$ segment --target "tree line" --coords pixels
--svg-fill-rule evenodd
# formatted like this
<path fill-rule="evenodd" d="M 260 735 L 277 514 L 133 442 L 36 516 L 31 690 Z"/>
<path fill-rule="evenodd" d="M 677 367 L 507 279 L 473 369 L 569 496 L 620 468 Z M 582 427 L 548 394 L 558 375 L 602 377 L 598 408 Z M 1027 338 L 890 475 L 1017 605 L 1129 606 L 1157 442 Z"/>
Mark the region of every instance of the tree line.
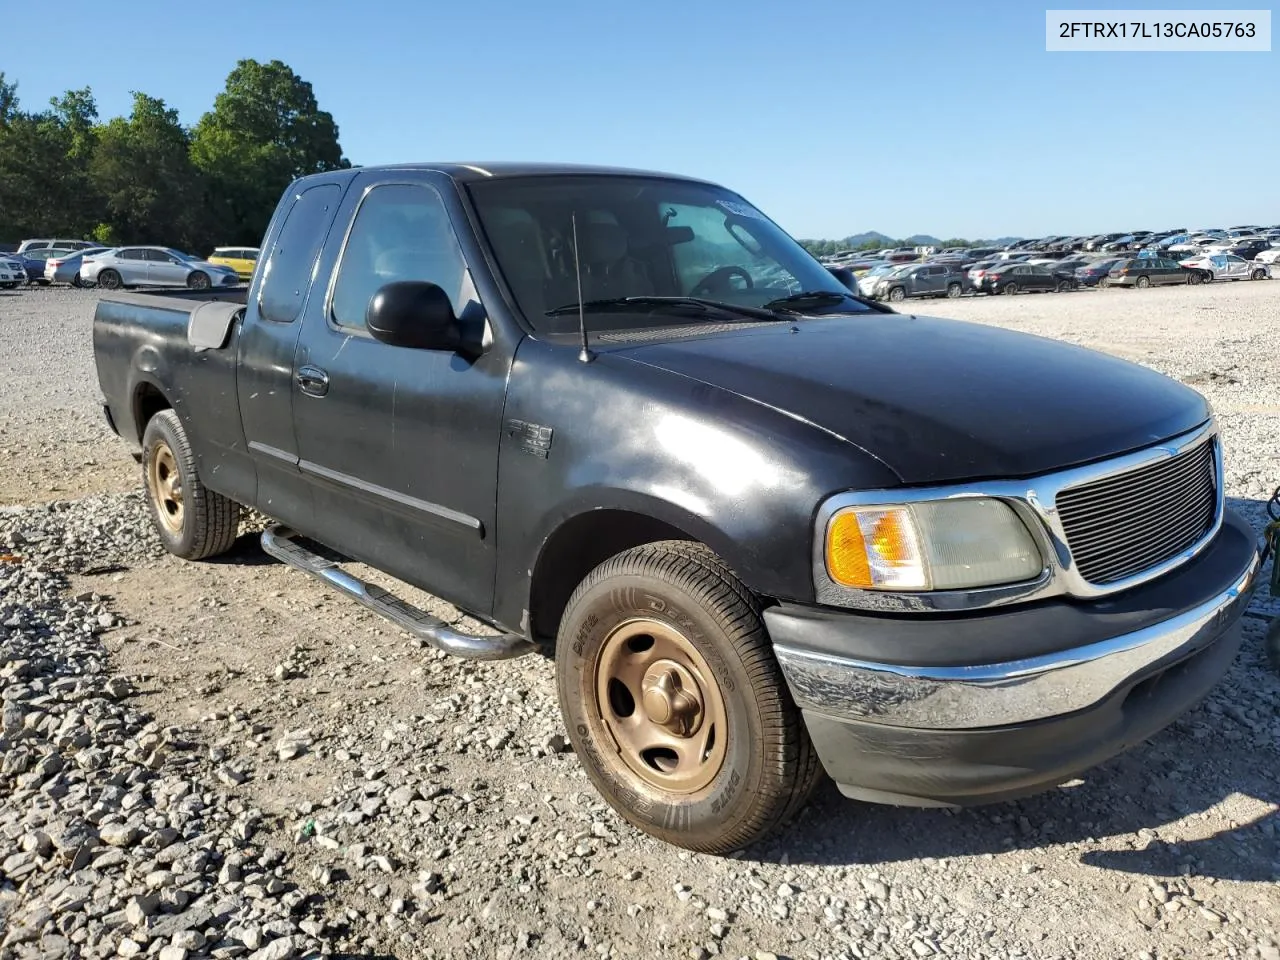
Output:
<path fill-rule="evenodd" d="M 72 90 L 52 99 L 45 110 L 21 110 L 17 85 L 0 72 L 0 242 L 39 237 L 93 240 L 108 245 L 131 243 L 168 245 L 203 255 L 216 245 L 257 246 L 282 191 L 296 176 L 352 166 L 343 155 L 332 115 L 319 109 L 312 87 L 278 59 L 265 64 L 248 58 L 237 63 L 211 107 L 192 128 L 185 127 L 162 99 L 135 91 L 130 115 L 101 121 L 91 88 Z"/>

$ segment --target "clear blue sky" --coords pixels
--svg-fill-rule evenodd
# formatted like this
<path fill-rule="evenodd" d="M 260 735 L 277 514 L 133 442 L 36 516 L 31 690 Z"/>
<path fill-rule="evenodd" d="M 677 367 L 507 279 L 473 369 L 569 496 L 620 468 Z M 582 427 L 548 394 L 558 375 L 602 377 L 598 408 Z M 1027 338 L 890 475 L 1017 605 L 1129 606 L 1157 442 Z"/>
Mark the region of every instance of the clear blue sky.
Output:
<path fill-rule="evenodd" d="M 346 155 L 356 164 L 417 160 L 574 160 L 669 170 L 706 177 L 735 188 L 800 237 L 838 237 L 872 228 L 896 236 L 917 232 L 974 237 L 1280 222 L 1280 59 L 1273 53 L 1046 53 L 1044 9 L 1105 5 L 1057 2 L 850 2 L 846 0 L 649 0 L 643 3 L 505 0 L 436 4 L 413 0 L 161 4 L 139 11 L 82 0 L 21 12 L 24 27 L 0 35 L 0 63 L 30 109 L 65 89 L 91 85 L 104 117 L 128 111 L 131 89 L 162 97 L 192 124 L 210 105 L 237 58 L 281 59 L 314 85 L 321 107 L 335 115 Z M 1212 6 L 1164 0 L 1163 8 Z"/>

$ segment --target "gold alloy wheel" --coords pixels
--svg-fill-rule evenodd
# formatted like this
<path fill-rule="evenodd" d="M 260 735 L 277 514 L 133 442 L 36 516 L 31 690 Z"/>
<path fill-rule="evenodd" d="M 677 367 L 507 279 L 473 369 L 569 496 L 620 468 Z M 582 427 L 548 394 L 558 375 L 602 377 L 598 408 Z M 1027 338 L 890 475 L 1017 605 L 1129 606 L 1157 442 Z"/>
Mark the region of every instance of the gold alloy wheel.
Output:
<path fill-rule="evenodd" d="M 183 524 L 184 506 L 182 486 L 174 454 L 166 443 L 159 441 L 154 445 L 148 465 L 148 475 L 150 491 L 157 514 L 168 529 L 176 534 L 181 534 Z"/>
<path fill-rule="evenodd" d="M 619 624 L 602 644 L 594 673 L 594 710 L 616 750 L 602 752 L 607 761 L 618 762 L 647 785 L 667 793 L 690 795 L 706 789 L 723 767 L 727 749 L 728 722 L 723 697 L 706 660 L 684 635 L 668 624 L 642 617 Z"/>

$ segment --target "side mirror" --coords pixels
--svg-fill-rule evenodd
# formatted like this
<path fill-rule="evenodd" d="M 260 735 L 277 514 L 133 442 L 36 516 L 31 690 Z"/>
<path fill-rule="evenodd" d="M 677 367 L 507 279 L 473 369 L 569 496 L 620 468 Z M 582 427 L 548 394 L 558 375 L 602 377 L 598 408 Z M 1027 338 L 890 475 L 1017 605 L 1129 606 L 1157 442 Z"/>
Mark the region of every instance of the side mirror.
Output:
<path fill-rule="evenodd" d="M 396 281 L 381 287 L 371 299 L 366 312 L 366 326 L 374 338 L 390 345 L 433 350 L 457 350 L 461 340 L 458 321 L 448 296 L 438 284 L 422 281 Z"/>
<path fill-rule="evenodd" d="M 858 293 L 857 279 L 853 271 L 847 267 L 835 266 L 827 266 L 827 270 L 838 280 L 845 286 L 854 293 Z"/>

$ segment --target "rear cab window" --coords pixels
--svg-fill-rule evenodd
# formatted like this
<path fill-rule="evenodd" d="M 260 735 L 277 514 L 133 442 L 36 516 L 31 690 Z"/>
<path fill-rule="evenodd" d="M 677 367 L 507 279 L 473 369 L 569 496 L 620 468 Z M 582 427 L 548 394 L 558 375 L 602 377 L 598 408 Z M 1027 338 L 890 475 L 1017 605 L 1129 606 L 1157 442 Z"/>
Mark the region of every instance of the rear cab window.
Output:
<path fill-rule="evenodd" d="M 257 308 L 264 319 L 282 323 L 291 323 L 297 319 L 307 295 L 315 265 L 342 194 L 342 188 L 336 183 L 323 183 L 309 187 L 296 195 L 273 245 L 262 275 Z"/>

